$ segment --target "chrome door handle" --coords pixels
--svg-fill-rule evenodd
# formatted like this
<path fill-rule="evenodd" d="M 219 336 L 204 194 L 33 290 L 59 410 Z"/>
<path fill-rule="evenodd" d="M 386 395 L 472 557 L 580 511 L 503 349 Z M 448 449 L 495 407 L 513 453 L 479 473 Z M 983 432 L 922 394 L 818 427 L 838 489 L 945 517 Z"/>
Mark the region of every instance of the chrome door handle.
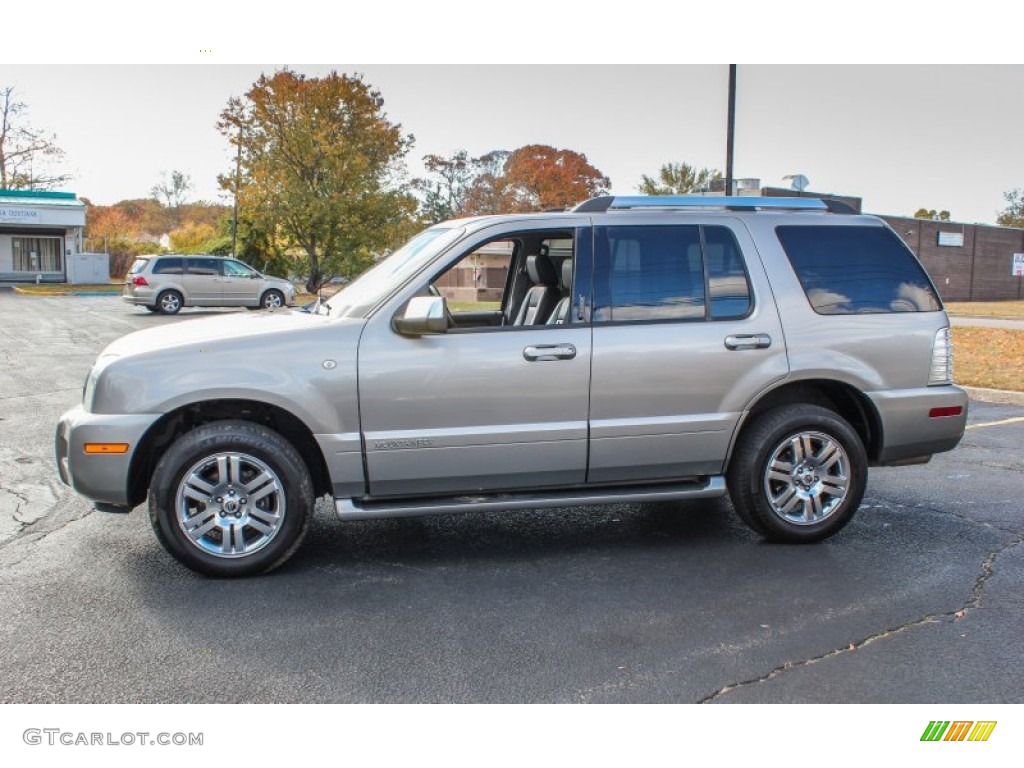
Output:
<path fill-rule="evenodd" d="M 761 349 L 770 347 L 771 343 L 771 337 L 767 334 L 739 334 L 737 335 L 730 335 L 726 337 L 724 342 L 727 349 L 734 350 Z"/>
<path fill-rule="evenodd" d="M 576 348 L 570 344 L 558 344 L 554 345 L 533 345 L 525 347 L 523 351 L 524 358 L 528 361 L 542 361 L 565 360 L 574 358 L 576 354 Z"/>

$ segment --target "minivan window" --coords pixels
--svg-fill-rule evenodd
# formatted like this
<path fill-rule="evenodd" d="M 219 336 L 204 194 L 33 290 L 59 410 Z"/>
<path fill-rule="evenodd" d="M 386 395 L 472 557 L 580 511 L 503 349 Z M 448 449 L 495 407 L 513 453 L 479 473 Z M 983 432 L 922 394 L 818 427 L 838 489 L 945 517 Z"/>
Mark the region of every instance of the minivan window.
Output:
<path fill-rule="evenodd" d="M 188 273 L 198 275 L 220 275 L 222 263 L 220 259 L 214 258 L 197 258 L 193 257 L 188 259 Z"/>
<path fill-rule="evenodd" d="M 825 315 L 846 314 L 939 311 L 942 307 L 934 287 L 914 255 L 891 230 L 885 227 L 851 226 L 778 226 L 776 233 L 815 312 Z"/>
<path fill-rule="evenodd" d="M 183 270 L 183 259 L 179 257 L 158 258 L 153 270 L 153 274 L 182 274 Z"/>
<path fill-rule="evenodd" d="M 224 275 L 231 277 L 240 277 L 249 278 L 253 273 L 252 269 L 234 260 L 223 260 Z"/>
<path fill-rule="evenodd" d="M 129 270 L 129 274 L 137 274 L 142 272 L 145 268 L 149 261 L 148 259 L 137 259 L 132 265 Z"/>

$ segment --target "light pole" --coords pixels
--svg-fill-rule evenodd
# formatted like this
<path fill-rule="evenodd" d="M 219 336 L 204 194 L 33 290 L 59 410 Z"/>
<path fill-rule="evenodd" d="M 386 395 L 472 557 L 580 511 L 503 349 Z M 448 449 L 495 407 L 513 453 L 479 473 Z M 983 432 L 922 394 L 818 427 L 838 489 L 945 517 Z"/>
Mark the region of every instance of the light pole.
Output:
<path fill-rule="evenodd" d="M 725 192 L 726 196 L 732 196 L 733 174 L 734 136 L 735 114 L 736 76 L 737 65 L 731 64 L 729 68 L 728 101 L 727 132 L 727 150 Z"/>

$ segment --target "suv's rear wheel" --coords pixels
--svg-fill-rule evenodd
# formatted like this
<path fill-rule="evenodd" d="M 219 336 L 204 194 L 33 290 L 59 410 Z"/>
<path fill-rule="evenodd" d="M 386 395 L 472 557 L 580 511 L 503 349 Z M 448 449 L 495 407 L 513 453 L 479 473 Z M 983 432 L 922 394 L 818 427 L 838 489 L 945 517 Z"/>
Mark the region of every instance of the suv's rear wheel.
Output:
<path fill-rule="evenodd" d="M 161 313 L 171 315 L 176 314 L 181 308 L 183 304 L 183 298 L 181 294 L 176 291 L 168 290 L 159 294 L 157 301 L 157 307 Z"/>
<path fill-rule="evenodd" d="M 795 543 L 819 541 L 836 533 L 847 524 L 861 502 L 867 479 L 867 457 L 859 436 L 845 420 L 831 410 L 815 405 L 787 405 L 769 411 L 756 418 L 740 436 L 728 472 L 728 484 L 733 505 L 740 517 L 754 530 L 769 540 Z"/>
<path fill-rule="evenodd" d="M 157 536 L 166 549 L 188 567 L 213 576 L 241 576 L 267 572 L 285 562 L 299 546 L 307 530 L 315 502 L 309 471 L 295 448 L 279 434 L 263 426 L 246 421 L 223 421 L 205 425 L 180 436 L 159 462 L 153 474 L 149 496 L 150 519 Z"/>

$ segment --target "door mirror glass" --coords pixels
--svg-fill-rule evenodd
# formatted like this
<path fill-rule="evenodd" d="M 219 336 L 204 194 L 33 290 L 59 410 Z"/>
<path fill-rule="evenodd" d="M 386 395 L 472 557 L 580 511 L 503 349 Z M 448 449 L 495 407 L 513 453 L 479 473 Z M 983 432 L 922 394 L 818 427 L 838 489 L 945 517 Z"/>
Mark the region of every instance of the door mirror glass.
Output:
<path fill-rule="evenodd" d="M 445 333 L 448 329 L 448 312 L 445 298 L 441 296 L 419 296 L 411 299 L 402 313 L 395 316 L 393 321 L 394 329 L 402 335 L 418 337 L 423 335 Z"/>

